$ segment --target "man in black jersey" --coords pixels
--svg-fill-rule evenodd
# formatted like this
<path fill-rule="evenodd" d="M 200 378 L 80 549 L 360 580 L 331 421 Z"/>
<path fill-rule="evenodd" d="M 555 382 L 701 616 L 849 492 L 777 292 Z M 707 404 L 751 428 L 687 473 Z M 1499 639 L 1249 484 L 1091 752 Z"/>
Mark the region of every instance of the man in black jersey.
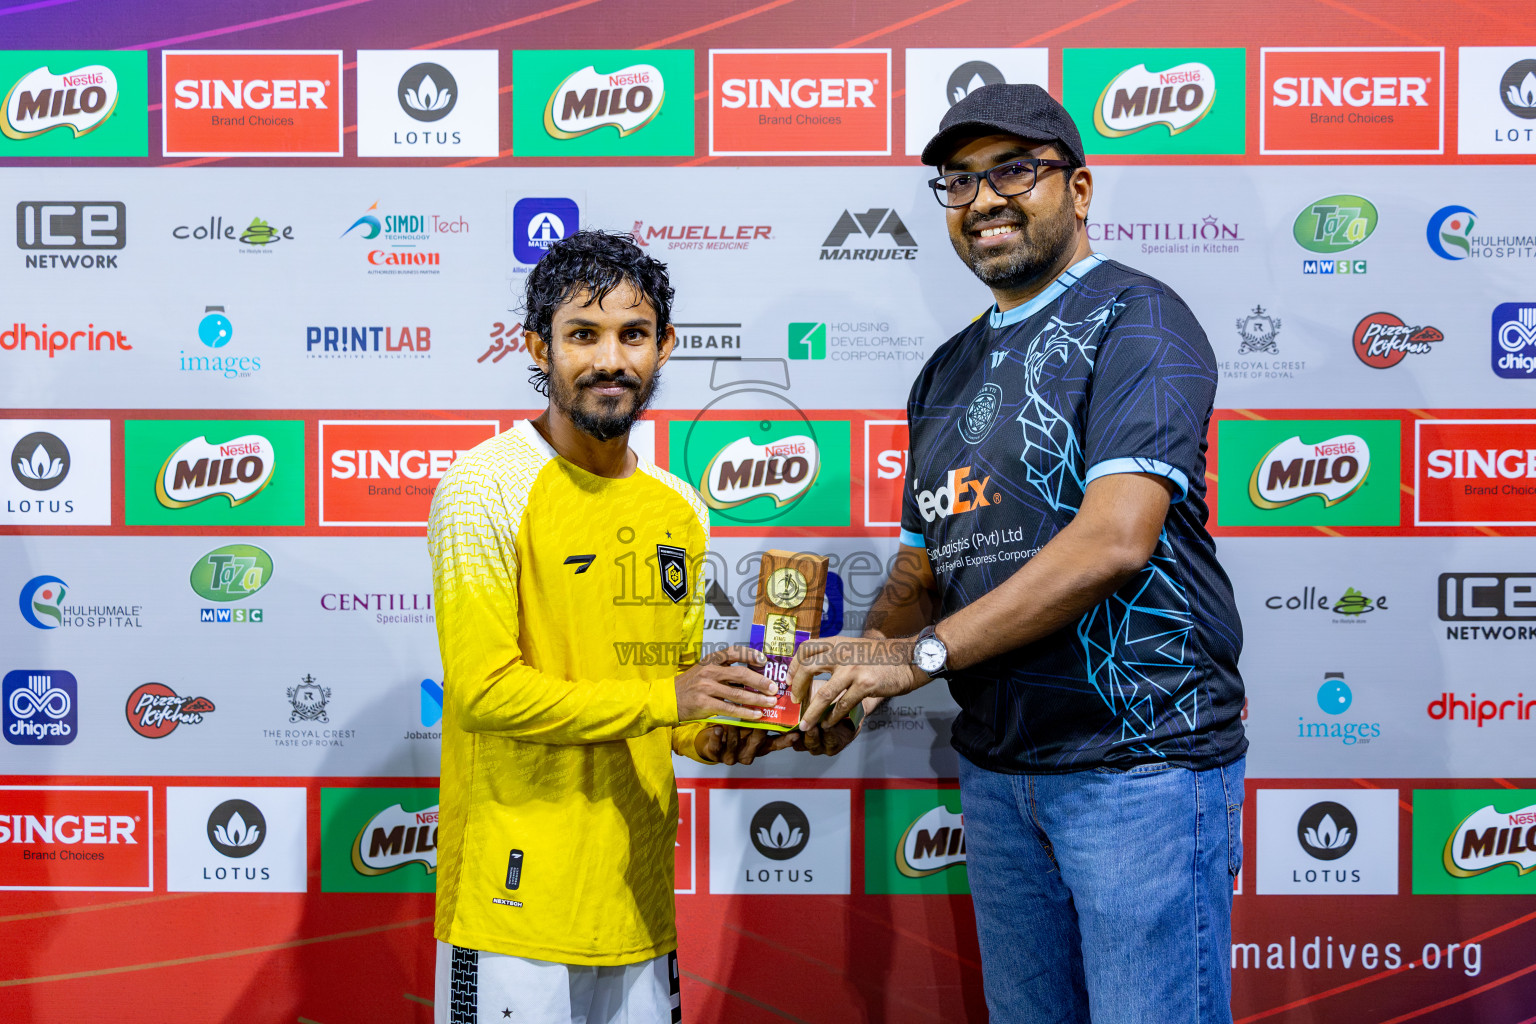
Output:
<path fill-rule="evenodd" d="M 1086 230 L 1093 184 L 1071 116 L 1038 85 L 981 87 L 950 109 L 923 154 L 957 254 L 993 293 L 993 307 L 934 352 L 908 397 L 910 447 L 897 566 L 871 611 L 866 636 L 807 642 L 792 664 L 792 692 L 805 703 L 797 746 L 833 754 L 857 735 L 846 716 L 944 676 L 961 710 L 953 728 L 987 1001 L 994 1021 L 1085 1024 L 1230 1022 L 1231 879 L 1240 866 L 1244 755 L 1241 629 L 1229 581 L 1216 559 L 1204 499 L 1207 431 L 1218 377 L 1213 353 L 1193 313 L 1165 284 L 1091 251 Z M 813 674 L 831 677 L 809 692 Z"/>

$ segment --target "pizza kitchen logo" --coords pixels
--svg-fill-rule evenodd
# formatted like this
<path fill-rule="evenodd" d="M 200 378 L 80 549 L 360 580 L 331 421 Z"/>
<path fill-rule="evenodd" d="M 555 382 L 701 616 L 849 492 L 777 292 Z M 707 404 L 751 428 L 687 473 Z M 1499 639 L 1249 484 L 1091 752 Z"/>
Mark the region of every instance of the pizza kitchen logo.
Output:
<path fill-rule="evenodd" d="M 1286 439 L 1268 451 L 1260 460 L 1250 478 L 1248 492 L 1253 505 L 1266 509 L 1282 508 L 1310 496 L 1320 497 L 1325 507 L 1338 504 L 1357 492 L 1365 482 L 1370 470 L 1370 450 L 1365 440 L 1356 434 L 1342 434 L 1314 444 L 1303 443 L 1299 435 Z"/>
<path fill-rule="evenodd" d="M 1376 369 L 1385 369 L 1396 365 L 1409 355 L 1422 355 L 1433 352 L 1433 344 L 1444 340 L 1444 334 L 1433 326 L 1410 326 L 1393 313 L 1375 312 L 1364 317 L 1356 326 L 1353 333 L 1353 346 L 1355 353 L 1362 363 Z"/>
<path fill-rule="evenodd" d="M 131 692 L 126 703 L 125 712 L 129 726 L 139 735 L 152 739 L 161 739 L 173 732 L 182 724 L 193 725 L 202 724 L 206 715 L 217 710 L 211 700 L 201 696 L 180 696 L 169 686 L 156 682 L 150 682 L 140 686 Z"/>

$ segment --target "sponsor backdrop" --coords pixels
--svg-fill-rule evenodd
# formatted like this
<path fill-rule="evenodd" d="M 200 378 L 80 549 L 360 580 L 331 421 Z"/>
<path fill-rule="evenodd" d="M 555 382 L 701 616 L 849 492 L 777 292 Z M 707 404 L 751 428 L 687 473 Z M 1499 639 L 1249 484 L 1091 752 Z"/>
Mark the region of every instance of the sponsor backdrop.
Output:
<path fill-rule="evenodd" d="M 1536 630 L 1536 212 L 1536 21 L 1513 5 L 1282 0 L 1202 19 L 1170 0 L 1096 0 L 1049 9 L 982 0 L 731 4 L 264 2 L 234 17 L 215 5 L 81 1 L 0 8 L 0 207 L 16 217 L 0 244 L 0 846 L 0 1016 L 9 1021 L 214 1021 L 429 1021 L 442 691 L 424 527 L 436 482 L 459 455 L 544 404 L 528 385 L 519 290 L 551 243 L 586 225 L 627 231 L 673 270 L 678 350 L 634 446 L 701 489 L 715 529 L 703 566 L 709 642 L 746 639 L 761 550 L 796 546 L 831 559 L 824 631 L 857 630 L 894 553 L 907 450 L 904 401 L 920 364 L 988 302 L 954 254 L 914 156 L 948 106 L 987 82 L 1039 82 L 1073 110 L 1094 170 L 1093 247 L 1168 281 L 1200 316 L 1221 365 L 1207 476 L 1213 530 L 1244 616 L 1250 762 L 1232 958 L 1239 1021 L 1529 1024 L 1536 1019 L 1536 693 L 1526 655 Z M 733 1022 L 985 1020 L 948 693 L 933 686 L 882 710 L 838 759 L 781 754 L 742 770 L 679 764 L 682 815 L 676 849 L 684 1019 Z M 963 475 L 920 483 L 932 515 L 963 515 L 982 485 Z"/>

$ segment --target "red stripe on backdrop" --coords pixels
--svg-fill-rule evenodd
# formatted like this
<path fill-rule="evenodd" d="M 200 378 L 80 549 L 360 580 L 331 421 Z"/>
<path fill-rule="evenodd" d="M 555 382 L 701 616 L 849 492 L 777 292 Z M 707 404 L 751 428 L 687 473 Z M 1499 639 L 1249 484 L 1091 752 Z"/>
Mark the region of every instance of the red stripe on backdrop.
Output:
<path fill-rule="evenodd" d="M 338 0 L 334 2 L 297 11 L 208 30 L 153 41 L 122 48 L 126 50 L 147 50 L 269 26 L 353 7 L 372 2 L 374 0 Z"/>

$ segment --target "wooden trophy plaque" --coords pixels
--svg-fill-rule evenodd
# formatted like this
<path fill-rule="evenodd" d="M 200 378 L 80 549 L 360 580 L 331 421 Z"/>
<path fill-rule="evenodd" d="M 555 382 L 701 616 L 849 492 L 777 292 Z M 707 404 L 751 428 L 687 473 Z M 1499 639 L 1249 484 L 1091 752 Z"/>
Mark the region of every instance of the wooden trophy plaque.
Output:
<path fill-rule="evenodd" d="M 760 566 L 757 595 L 752 622 L 750 645 L 768 656 L 762 673 L 778 685 L 778 704 L 773 708 L 765 708 L 762 719 L 752 720 L 718 717 L 713 720 L 731 724 L 783 732 L 797 728 L 801 706 L 792 701 L 789 686 L 789 663 L 800 643 L 819 636 L 829 564 L 827 556 L 770 549 L 763 554 Z"/>

